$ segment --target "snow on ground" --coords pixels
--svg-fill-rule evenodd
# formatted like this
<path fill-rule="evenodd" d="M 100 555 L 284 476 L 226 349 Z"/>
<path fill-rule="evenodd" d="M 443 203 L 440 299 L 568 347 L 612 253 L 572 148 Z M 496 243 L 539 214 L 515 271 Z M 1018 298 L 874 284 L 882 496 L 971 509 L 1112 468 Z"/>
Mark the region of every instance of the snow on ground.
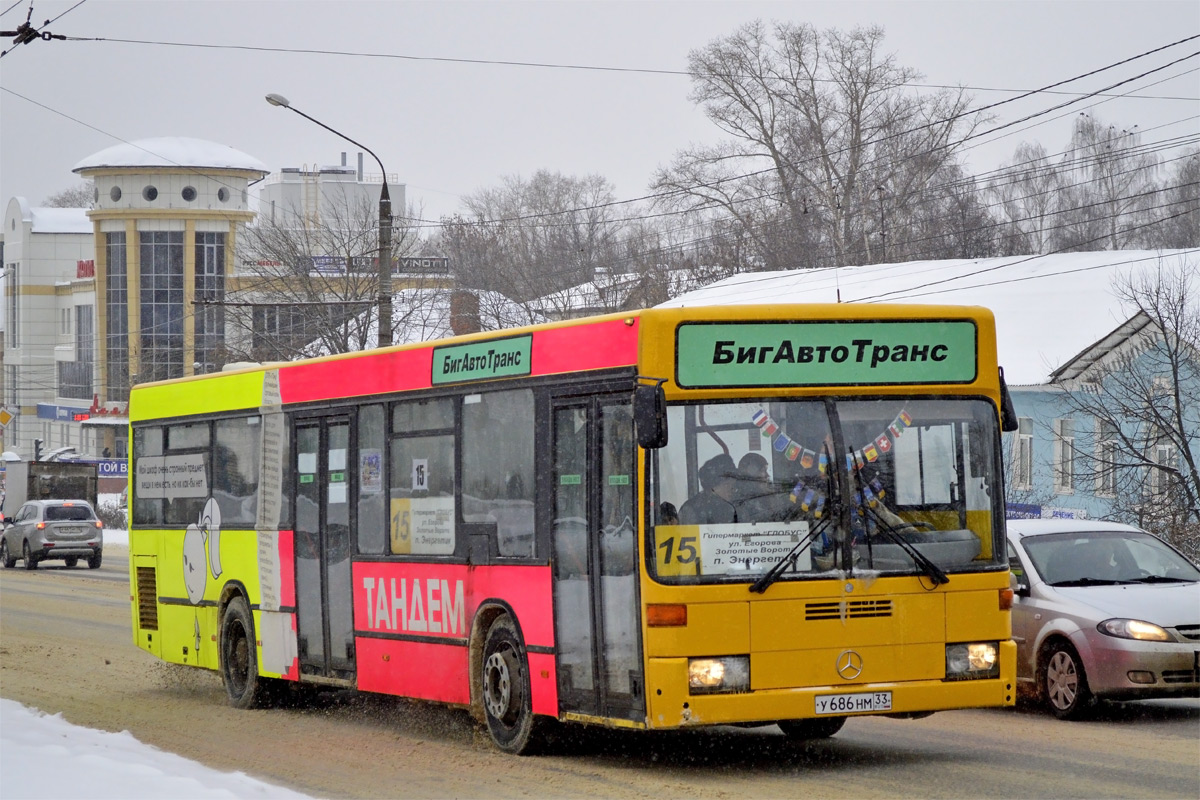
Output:
<path fill-rule="evenodd" d="M 308 796 L 249 777 L 242 772 L 224 773 L 140 742 L 128 732 L 112 733 L 79 727 L 67 722 L 59 715 L 50 716 L 9 699 L 0 699 L 0 795 L 7 800 L 50 800 L 54 798 L 100 800 L 162 800 L 216 800 L 222 798 L 269 798 L 283 800 L 305 800 Z"/>

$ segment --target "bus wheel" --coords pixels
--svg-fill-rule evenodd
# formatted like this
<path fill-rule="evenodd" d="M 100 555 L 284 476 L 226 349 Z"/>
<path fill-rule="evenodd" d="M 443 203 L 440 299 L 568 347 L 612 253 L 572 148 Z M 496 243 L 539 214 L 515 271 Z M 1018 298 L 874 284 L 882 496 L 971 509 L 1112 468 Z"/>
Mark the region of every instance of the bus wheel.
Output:
<path fill-rule="evenodd" d="M 532 753 L 537 747 L 536 725 L 532 711 L 527 662 L 513 622 L 509 616 L 501 616 L 489 628 L 484 646 L 481 691 L 488 730 L 496 745 L 505 752 L 524 755 Z"/>
<path fill-rule="evenodd" d="M 252 616 L 245 599 L 238 597 L 231 601 L 226 609 L 220 628 L 220 674 L 231 705 L 243 709 L 257 708 L 265 704 L 268 692 L 265 682 L 258 674 Z"/>
<path fill-rule="evenodd" d="M 846 717 L 829 717 L 823 718 L 778 721 L 778 726 L 789 739 L 798 740 L 806 740 L 827 738 L 831 737 L 840 731 L 846 722 Z"/>

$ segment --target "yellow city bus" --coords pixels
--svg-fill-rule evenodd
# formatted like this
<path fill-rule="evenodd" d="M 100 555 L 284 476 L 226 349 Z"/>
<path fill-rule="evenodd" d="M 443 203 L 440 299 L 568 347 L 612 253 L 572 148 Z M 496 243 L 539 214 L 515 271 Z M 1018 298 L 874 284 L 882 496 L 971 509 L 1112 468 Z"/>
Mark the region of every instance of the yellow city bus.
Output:
<path fill-rule="evenodd" d="M 469 708 L 505 752 L 531 753 L 555 720 L 648 730 L 720 724 L 777 725 L 792 738 L 831 737 L 850 716 L 923 716 L 937 710 L 1012 705 L 1015 689 L 1000 450 L 1001 423 L 1014 424 L 996 354 L 993 316 L 983 308 L 909 305 L 780 305 L 643 310 L 136 386 L 131 393 L 130 575 L 134 642 L 164 661 L 218 670 L 233 706 L 264 706 L 306 687 L 338 687 L 430 700 Z"/>

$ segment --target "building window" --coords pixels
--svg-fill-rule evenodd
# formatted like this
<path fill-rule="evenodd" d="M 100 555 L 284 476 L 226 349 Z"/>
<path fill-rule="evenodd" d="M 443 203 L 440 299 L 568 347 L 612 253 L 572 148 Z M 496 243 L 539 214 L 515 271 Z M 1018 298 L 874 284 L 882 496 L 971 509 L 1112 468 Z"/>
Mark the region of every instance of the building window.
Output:
<path fill-rule="evenodd" d="M 110 190 L 109 194 L 111 201 L 116 202 L 120 200 L 122 196 L 122 192 L 121 188 L 117 186 L 113 186 Z"/>
<path fill-rule="evenodd" d="M 127 266 L 126 236 L 124 232 L 105 234 L 105 241 L 107 268 L 105 280 L 104 294 L 107 322 L 105 339 L 107 400 L 112 401 L 126 401 L 129 395 L 129 364 Z"/>
<path fill-rule="evenodd" d="M 222 187 L 218 191 L 218 198 L 221 203 L 226 203 L 229 198 L 229 192 L 227 188 Z"/>
<path fill-rule="evenodd" d="M 182 377 L 184 345 L 183 267 L 184 261 L 184 233 L 180 231 L 144 231 L 140 233 L 141 249 L 140 314 L 141 336 L 139 380 L 154 381 Z"/>
<path fill-rule="evenodd" d="M 1159 466 L 1150 467 L 1148 486 L 1151 497 L 1160 500 L 1165 498 L 1169 491 L 1173 472 L 1178 462 L 1175 446 L 1170 443 L 1162 443 L 1153 446 L 1150 453 L 1153 463 Z"/>
<path fill-rule="evenodd" d="M 1095 456 L 1095 472 L 1096 478 L 1095 491 L 1097 495 L 1114 496 L 1116 492 L 1116 469 L 1118 453 L 1118 447 L 1117 443 L 1118 433 L 1117 428 L 1109 421 L 1099 420 L 1097 424 Z"/>
<path fill-rule="evenodd" d="M 195 334 L 194 357 L 199 366 L 198 373 L 206 373 L 219 369 L 223 360 L 218 352 L 224 340 L 225 326 L 224 306 L 225 284 L 225 234 L 214 232 L 197 232 L 195 246 Z"/>
<path fill-rule="evenodd" d="M 1074 493 L 1075 461 L 1074 420 L 1069 418 L 1053 420 L 1054 430 L 1054 484 L 1055 492 L 1060 494 Z"/>
<path fill-rule="evenodd" d="M 143 199 L 149 202 L 155 201 L 158 195 L 158 191 L 156 187 L 152 185 L 149 185 L 144 188 L 142 193 Z"/>
<path fill-rule="evenodd" d="M 75 360 L 71 362 L 58 362 L 59 394 L 63 398 L 90 400 L 93 396 L 92 381 L 93 377 L 94 309 L 89 305 L 75 306 Z"/>
<path fill-rule="evenodd" d="M 182 189 L 181 195 L 184 201 L 191 202 L 195 200 L 197 195 L 197 192 L 195 188 L 191 186 L 187 186 Z"/>
<path fill-rule="evenodd" d="M 1018 419 L 1018 427 L 1014 444 L 1015 448 L 1013 459 L 1014 468 L 1013 483 L 1014 488 L 1027 490 L 1032 488 L 1033 468 L 1033 418 L 1023 417 Z"/>
<path fill-rule="evenodd" d="M 262 305 L 253 308 L 252 327 L 252 343 L 254 358 L 268 360 L 291 356 L 315 336 L 308 336 L 306 332 L 305 308 L 287 305 Z"/>

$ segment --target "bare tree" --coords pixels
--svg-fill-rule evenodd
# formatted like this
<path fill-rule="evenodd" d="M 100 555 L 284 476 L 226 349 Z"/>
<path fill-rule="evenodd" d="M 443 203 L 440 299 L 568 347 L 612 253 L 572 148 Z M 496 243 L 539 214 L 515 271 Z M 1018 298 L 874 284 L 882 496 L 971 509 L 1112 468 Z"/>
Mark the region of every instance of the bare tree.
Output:
<path fill-rule="evenodd" d="M 94 183 L 90 181 L 84 181 L 77 185 L 49 196 L 42 203 L 43 207 L 58 208 L 89 208 L 94 201 L 95 191 Z"/>
<path fill-rule="evenodd" d="M 989 182 L 987 192 L 995 204 L 993 213 L 998 225 L 998 238 L 1002 255 L 1042 254 L 1049 251 L 1058 193 L 1061 187 L 1062 176 L 1059 167 L 1051 162 L 1043 146 L 1037 142 L 1030 143 L 1022 142 L 1017 148 L 1012 162 L 1004 164 L 996 177 Z"/>
<path fill-rule="evenodd" d="M 883 219 L 873 209 L 881 186 L 886 192 L 886 204 L 892 211 L 914 205 L 933 176 L 954 158 L 958 143 L 982 121 L 968 112 L 969 98 L 961 91 L 946 90 L 920 95 L 909 93 L 905 86 L 921 76 L 882 51 L 883 29 L 876 27 L 819 31 L 808 24 L 754 22 L 689 54 L 694 100 L 730 139 L 713 147 L 695 146 L 679 153 L 671 166 L 656 173 L 652 188 L 666 195 L 661 202 L 680 209 L 716 209 L 738 222 L 755 241 L 769 268 L 854 264 L 884 257 Z M 819 241 L 828 257 L 823 261 L 804 258 L 796 244 Z"/>
<path fill-rule="evenodd" d="M 1057 249 L 1128 249 L 1146 244 L 1147 224 L 1153 222 L 1158 158 L 1154 152 L 1143 147 L 1137 128 L 1119 128 L 1086 114 L 1080 114 L 1075 120 L 1070 146 L 1063 159 L 1062 180 L 1058 194 L 1062 217 L 1056 243 Z"/>
<path fill-rule="evenodd" d="M 1172 173 L 1167 180 L 1163 192 L 1165 201 L 1159 213 L 1162 221 L 1154 228 L 1152 246 L 1168 248 L 1187 248 L 1200 246 L 1200 148 L 1192 148 L 1175 161 Z"/>
<path fill-rule="evenodd" d="M 617 216 L 612 185 L 600 175 L 576 177 L 540 170 L 527 180 L 514 176 L 505 177 L 499 187 L 483 189 L 463 199 L 466 213 L 444 220 L 440 245 L 454 263 L 456 276 L 462 285 L 482 290 L 493 290 L 519 301 L 527 301 L 592 280 L 598 268 L 619 264 L 617 242 L 621 229 Z"/>
<path fill-rule="evenodd" d="M 225 310 L 229 359 L 286 360 L 308 356 L 356 351 L 375 345 L 378 315 L 378 205 L 365 198 L 345 198 L 324 204 L 320 221 L 309 218 L 294 208 L 247 227 L 239 238 L 239 288 L 218 304 Z M 411 289 L 445 288 L 449 277 L 411 274 L 396 282 L 393 310 L 393 333 L 396 341 L 405 341 L 408 326 L 420 331 L 430 328 L 429 307 L 437 295 Z M 421 246 L 414 228 L 394 225 L 392 263 L 399 264 Z"/>
<path fill-rule="evenodd" d="M 1181 259 L 1172 266 L 1160 262 L 1158 270 L 1128 277 L 1115 287 L 1124 304 L 1134 313 L 1124 325 L 1118 348 L 1068 383 L 1067 402 L 1073 413 L 1094 421 L 1094 428 L 1076 442 L 1079 477 L 1114 495 L 1113 516 L 1133 521 L 1157 532 L 1194 558 L 1200 555 L 1200 299 L 1199 268 L 1194 260 Z"/>

